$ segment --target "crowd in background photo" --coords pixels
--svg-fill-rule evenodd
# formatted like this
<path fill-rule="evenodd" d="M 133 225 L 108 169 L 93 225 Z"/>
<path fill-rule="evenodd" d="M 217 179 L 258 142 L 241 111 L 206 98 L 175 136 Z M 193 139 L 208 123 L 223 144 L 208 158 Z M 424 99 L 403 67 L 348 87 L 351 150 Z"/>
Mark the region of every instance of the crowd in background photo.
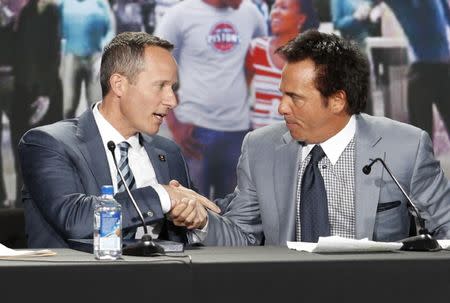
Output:
<path fill-rule="evenodd" d="M 449 0 L 157 0 L 0 0 L 0 207 L 21 207 L 22 181 L 16 148 L 24 133 L 30 128 L 77 116 L 81 111 L 102 99 L 99 75 L 102 50 L 116 34 L 128 31 L 144 31 L 168 40 L 175 45 L 174 53 L 179 69 L 178 107 L 168 116 L 162 133 L 180 146 L 188 165 L 192 180 L 201 194 L 212 199 L 222 198 L 236 187 L 236 168 L 244 136 L 251 130 L 284 121 L 278 110 L 281 96 L 279 86 L 284 59 L 274 52 L 299 34 L 310 29 L 334 33 L 354 42 L 367 54 L 372 67 L 371 92 L 365 112 L 375 115 L 384 115 L 403 122 L 408 122 L 427 131 L 432 138 L 435 152 L 448 177 L 450 170 L 450 146 L 448 132 L 450 124 L 450 47 L 449 38 L 450 10 Z"/>

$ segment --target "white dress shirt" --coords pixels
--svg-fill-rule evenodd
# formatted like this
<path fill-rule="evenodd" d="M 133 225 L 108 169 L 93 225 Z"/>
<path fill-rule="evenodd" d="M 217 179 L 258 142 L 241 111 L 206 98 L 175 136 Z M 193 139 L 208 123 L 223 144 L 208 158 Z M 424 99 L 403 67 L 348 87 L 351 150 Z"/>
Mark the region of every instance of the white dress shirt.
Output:
<path fill-rule="evenodd" d="M 327 157 L 334 166 L 344 150 L 353 138 L 355 134 L 356 130 L 356 120 L 353 114 L 350 119 L 344 128 L 335 135 L 327 140 L 321 143 L 320 145 Z M 304 161 L 312 149 L 316 144 L 308 144 L 302 148 L 302 162 Z"/>
<path fill-rule="evenodd" d="M 117 192 L 117 170 L 112 156 L 107 146 L 108 141 L 113 141 L 118 147 L 118 144 L 124 141 L 128 142 L 130 145 L 128 152 L 128 159 L 130 168 L 134 176 L 137 188 L 148 186 L 153 187 L 159 196 L 163 213 L 169 212 L 171 208 L 171 203 L 170 198 L 166 190 L 157 182 L 155 171 L 144 147 L 140 143 L 138 134 L 135 135 L 126 139 L 103 117 L 98 108 L 101 102 L 98 102 L 93 109 L 94 118 L 100 133 L 107 157 L 112 180 L 111 181 L 115 192 Z M 149 234 L 154 238 L 158 238 L 161 228 L 161 224 L 153 224 L 148 226 Z M 120 152 L 119 148 L 115 148 L 115 155 L 118 162 L 120 161 Z M 140 238 L 143 232 L 142 227 L 139 227 L 135 238 Z"/>
<path fill-rule="evenodd" d="M 345 127 L 332 137 L 320 144 L 326 156 L 321 159 L 317 166 L 322 176 L 326 192 L 328 208 L 328 214 L 330 226 L 330 234 L 334 236 L 339 236 L 349 238 L 355 238 L 355 215 L 354 192 L 355 187 L 354 175 L 355 171 L 354 166 L 354 159 L 355 146 L 354 137 L 356 130 L 356 120 L 354 116 L 351 116 Z M 316 144 L 310 144 L 303 147 L 301 151 L 302 160 L 298 172 L 298 176 L 296 198 L 296 240 L 301 242 L 301 222 L 300 218 L 301 186 L 304 172 L 309 162 L 309 153 Z"/>

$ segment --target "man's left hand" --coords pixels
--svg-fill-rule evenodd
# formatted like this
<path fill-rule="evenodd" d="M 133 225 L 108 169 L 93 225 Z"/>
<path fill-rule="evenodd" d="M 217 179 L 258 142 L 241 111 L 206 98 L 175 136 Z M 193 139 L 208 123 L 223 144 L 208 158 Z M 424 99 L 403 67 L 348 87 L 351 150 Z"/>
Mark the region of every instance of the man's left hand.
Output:
<path fill-rule="evenodd" d="M 184 226 L 190 229 L 200 229 L 204 228 L 207 222 L 208 215 L 206 210 L 204 206 L 197 200 L 191 200 L 184 198 L 179 202 L 177 203 L 169 213 L 171 219 L 176 226 Z"/>

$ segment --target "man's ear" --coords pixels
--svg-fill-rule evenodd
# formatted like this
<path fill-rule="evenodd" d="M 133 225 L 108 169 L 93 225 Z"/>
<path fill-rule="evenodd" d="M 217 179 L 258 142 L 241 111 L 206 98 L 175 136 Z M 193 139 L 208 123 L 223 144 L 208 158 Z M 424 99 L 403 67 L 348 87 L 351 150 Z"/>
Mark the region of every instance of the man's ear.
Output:
<path fill-rule="evenodd" d="M 121 97 L 124 93 L 128 83 L 126 78 L 119 74 L 115 73 L 111 75 L 109 81 L 111 89 L 111 90 L 117 97 Z"/>
<path fill-rule="evenodd" d="M 339 114 L 345 111 L 347 106 L 347 99 L 346 92 L 342 90 L 339 90 L 329 97 L 329 106 L 332 112 L 336 114 Z"/>

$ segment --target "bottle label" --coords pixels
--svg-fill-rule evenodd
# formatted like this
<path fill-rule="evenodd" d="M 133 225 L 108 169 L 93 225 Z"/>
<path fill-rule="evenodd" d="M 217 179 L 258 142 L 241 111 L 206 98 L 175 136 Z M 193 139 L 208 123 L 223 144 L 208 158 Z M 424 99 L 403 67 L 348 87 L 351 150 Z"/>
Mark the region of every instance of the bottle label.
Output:
<path fill-rule="evenodd" d="M 99 231 L 100 241 L 99 245 L 101 250 L 115 250 L 120 249 L 121 229 L 121 213 L 118 211 L 110 211 L 106 212 L 100 212 L 100 227 Z"/>

